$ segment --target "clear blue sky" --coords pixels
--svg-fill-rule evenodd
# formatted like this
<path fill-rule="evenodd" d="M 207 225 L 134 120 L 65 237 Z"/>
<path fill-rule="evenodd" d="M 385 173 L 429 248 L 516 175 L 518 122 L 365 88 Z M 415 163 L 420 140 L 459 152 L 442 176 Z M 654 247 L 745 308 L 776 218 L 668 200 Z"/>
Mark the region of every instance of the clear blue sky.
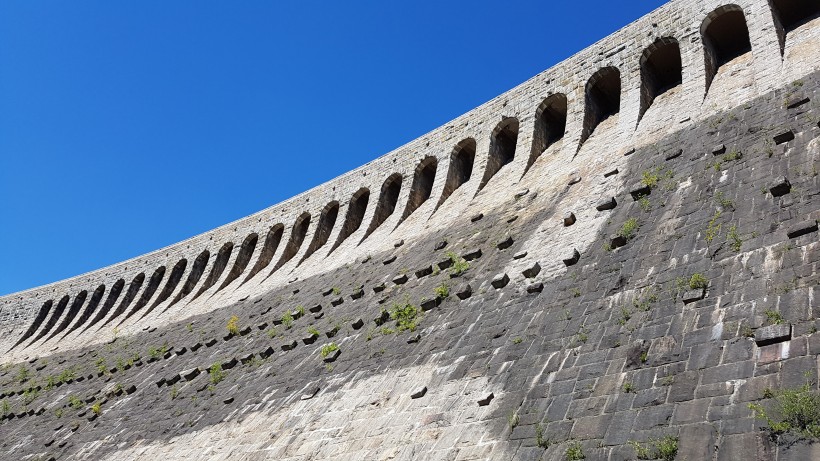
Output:
<path fill-rule="evenodd" d="M 0 295 L 64 279 L 160 248 L 266 208 L 384 154 L 517 85 L 661 5 L 662 1 L 619 2 L 605 1 L 356 1 L 50 1 L 6 0 L 0 3 Z"/>

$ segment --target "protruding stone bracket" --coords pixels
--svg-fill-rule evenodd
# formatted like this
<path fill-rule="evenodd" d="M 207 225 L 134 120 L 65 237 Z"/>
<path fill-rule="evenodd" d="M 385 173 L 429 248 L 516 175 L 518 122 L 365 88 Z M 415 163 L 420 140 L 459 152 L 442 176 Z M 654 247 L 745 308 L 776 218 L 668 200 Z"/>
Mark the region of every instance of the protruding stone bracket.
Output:
<path fill-rule="evenodd" d="M 811 220 L 798 223 L 794 225 L 787 230 L 787 236 L 791 239 L 795 238 L 814 232 L 818 231 L 818 224 L 816 220 Z"/>
<path fill-rule="evenodd" d="M 608 197 L 603 199 L 596 203 L 596 210 L 600 211 L 613 210 L 617 205 L 617 200 L 613 197 Z"/>
<path fill-rule="evenodd" d="M 651 188 L 643 183 L 637 183 L 630 188 L 630 194 L 634 201 L 637 201 L 651 193 Z"/>
<path fill-rule="evenodd" d="M 411 393 L 411 399 L 417 399 L 422 397 L 426 394 L 428 390 L 426 386 L 421 386 L 423 387 L 418 388 Z"/>
<path fill-rule="evenodd" d="M 508 236 L 508 237 L 500 242 L 496 245 L 499 250 L 504 250 L 512 246 L 514 242 L 514 239 L 510 236 Z"/>
<path fill-rule="evenodd" d="M 563 216 L 563 225 L 566 227 L 572 226 L 576 221 L 576 217 L 574 213 L 571 211 L 566 211 Z"/>
<path fill-rule="evenodd" d="M 770 193 L 775 197 L 779 197 L 790 193 L 791 189 L 791 185 L 788 179 L 784 176 L 780 176 L 773 181 L 769 188 Z"/>
<path fill-rule="evenodd" d="M 505 287 L 509 282 L 509 276 L 505 273 L 499 273 L 492 279 L 491 284 L 494 288 L 499 289 Z"/>
<path fill-rule="evenodd" d="M 794 131 L 790 130 L 779 134 L 773 137 L 773 139 L 776 145 L 784 144 L 785 143 L 791 141 L 795 139 Z"/>
<path fill-rule="evenodd" d="M 479 406 L 486 406 L 495 398 L 494 393 L 490 392 L 491 393 L 484 394 L 477 402 Z"/>
<path fill-rule="evenodd" d="M 792 324 L 776 324 L 757 329 L 754 334 L 755 343 L 760 347 L 783 342 L 791 340 L 792 330 Z"/>
<path fill-rule="evenodd" d="M 525 278 L 529 278 L 527 279 L 533 278 L 539 274 L 541 270 L 541 265 L 537 262 L 536 261 L 533 265 L 526 269 L 522 272 Z"/>
<path fill-rule="evenodd" d="M 694 289 L 685 291 L 682 296 L 682 299 L 685 304 L 687 304 L 703 299 L 705 296 L 706 291 L 705 288 L 700 288 L 698 289 Z"/>
<path fill-rule="evenodd" d="M 580 254 L 577 249 L 573 248 L 566 253 L 562 258 L 563 263 L 567 266 L 571 266 L 577 263 L 580 258 Z"/>

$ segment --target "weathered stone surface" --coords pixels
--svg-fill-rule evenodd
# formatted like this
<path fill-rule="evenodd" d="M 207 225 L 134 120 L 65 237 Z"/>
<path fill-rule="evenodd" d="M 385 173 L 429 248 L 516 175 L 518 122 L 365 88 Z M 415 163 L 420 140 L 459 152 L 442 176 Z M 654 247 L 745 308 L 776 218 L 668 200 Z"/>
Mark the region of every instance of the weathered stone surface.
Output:
<path fill-rule="evenodd" d="M 573 248 L 565 253 L 562 259 L 563 263 L 567 266 L 571 266 L 577 263 L 580 258 L 580 254 L 577 249 Z"/>
<path fill-rule="evenodd" d="M 757 329 L 754 334 L 755 341 L 758 346 L 762 346 L 790 340 L 792 328 L 791 324 L 776 324 Z"/>
<path fill-rule="evenodd" d="M 818 224 L 816 220 L 807 220 L 798 223 L 790 227 L 787 231 L 787 235 L 790 239 L 799 237 L 814 232 L 818 232 Z"/>
<path fill-rule="evenodd" d="M 427 392 L 427 386 L 423 386 L 411 392 L 411 398 L 413 399 L 417 399 L 423 397 Z"/>
<path fill-rule="evenodd" d="M 613 210 L 617 205 L 617 200 L 613 197 L 607 197 L 598 201 L 595 206 L 596 210 L 600 211 Z"/>
<path fill-rule="evenodd" d="M 494 288 L 499 289 L 505 287 L 509 282 L 509 276 L 505 273 L 501 273 L 494 276 L 491 283 Z"/>

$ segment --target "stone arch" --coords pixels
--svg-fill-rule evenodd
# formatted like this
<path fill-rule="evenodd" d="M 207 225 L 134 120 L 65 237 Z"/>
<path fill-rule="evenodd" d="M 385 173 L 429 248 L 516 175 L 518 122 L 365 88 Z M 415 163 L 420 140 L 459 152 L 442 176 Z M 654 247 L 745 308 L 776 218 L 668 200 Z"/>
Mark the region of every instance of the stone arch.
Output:
<path fill-rule="evenodd" d="M 142 317 L 146 316 L 156 307 L 170 297 L 170 296 L 176 288 L 181 280 L 187 266 L 187 259 L 183 258 L 174 265 L 165 286 L 149 309 L 144 313 Z"/>
<path fill-rule="evenodd" d="M 339 202 L 334 200 L 326 205 L 320 214 L 319 220 L 311 242 L 308 247 L 300 263 L 309 257 L 325 244 L 329 238 L 338 217 L 339 207 Z"/>
<path fill-rule="evenodd" d="M 399 225 L 423 204 L 428 200 L 431 195 L 435 179 L 438 163 L 438 159 L 433 156 L 428 156 L 419 162 L 415 169 L 408 200 L 401 218 L 397 224 Z"/>
<path fill-rule="evenodd" d="M 337 239 L 329 253 L 334 251 L 340 245 L 361 226 L 369 201 L 370 191 L 366 188 L 360 188 L 352 197 L 346 215 L 344 223 Z"/>
<path fill-rule="evenodd" d="M 562 139 L 566 130 L 568 104 L 566 95 L 561 93 L 557 93 L 549 96 L 543 100 L 536 110 L 536 116 L 533 134 L 533 139 L 531 152 L 525 172 L 531 167 L 544 151 L 556 142 Z"/>
<path fill-rule="evenodd" d="M 124 297 L 117 308 L 109 319 L 99 327 L 101 328 L 110 323 L 124 312 L 136 296 L 144 283 L 145 275 L 144 273 L 139 273 L 131 282 L 127 291 Z"/>
<path fill-rule="evenodd" d="M 221 290 L 227 286 L 241 275 L 247 267 L 256 248 L 258 241 L 258 233 L 250 233 L 244 240 L 240 247 L 240 249 L 234 264 L 225 280 L 217 291 Z"/>
<path fill-rule="evenodd" d="M 125 284 L 124 279 L 119 279 L 112 287 L 105 302 L 100 310 L 86 328 L 90 328 L 96 324 L 106 316 L 120 295 Z"/>
<path fill-rule="evenodd" d="M 55 325 L 63 313 L 70 299 L 69 295 L 65 295 L 52 310 L 51 315 L 46 323 L 43 328 L 39 333 L 32 341 L 27 344 L 30 346 L 48 334 Z"/>
<path fill-rule="evenodd" d="M 820 16 L 820 2 L 813 0 L 768 0 L 773 17 L 778 37 L 780 47 L 781 55 L 785 55 L 785 44 L 787 35 L 800 26 Z"/>
<path fill-rule="evenodd" d="M 9 350 L 9 351 L 13 349 L 32 336 L 42 324 L 45 319 L 48 315 L 53 305 L 53 300 L 47 300 L 40 308 L 32 323 L 27 330 Z"/>
<path fill-rule="evenodd" d="M 243 283 L 245 283 L 252 278 L 262 270 L 269 265 L 275 254 L 281 241 L 284 229 L 284 225 L 280 223 L 271 227 L 268 232 L 259 257 Z"/>
<path fill-rule="evenodd" d="M 219 250 L 210 272 L 208 276 L 199 291 L 193 296 L 192 301 L 196 299 L 215 284 L 225 269 L 227 265 L 234 246 L 233 242 L 226 242 Z"/>
<path fill-rule="evenodd" d="M 489 182 L 492 177 L 506 165 L 510 163 L 514 160 L 519 128 L 519 122 L 517 118 L 513 117 L 508 117 L 503 120 L 496 126 L 491 135 L 489 153 L 487 164 L 482 180 L 479 186 L 479 192 Z"/>
<path fill-rule="evenodd" d="M 596 127 L 603 121 L 609 117 L 618 114 L 620 110 L 621 88 L 621 76 L 618 68 L 610 66 L 598 70 L 587 82 L 585 88 L 585 111 L 580 144 L 582 145 L 593 133 Z"/>
<path fill-rule="evenodd" d="M 371 222 L 362 240 L 363 241 L 392 215 L 397 204 L 403 178 L 400 173 L 394 173 L 387 178 L 382 185 L 378 202 Z"/>
<path fill-rule="evenodd" d="M 293 258 L 298 252 L 307 234 L 311 219 L 311 216 L 309 212 L 304 212 L 297 217 L 293 225 L 291 235 L 280 259 L 271 271 L 273 273 Z"/>
<path fill-rule="evenodd" d="M 745 16 L 741 7 L 735 4 L 720 6 L 710 13 L 703 22 L 701 26 L 701 35 L 704 46 L 706 83 L 705 94 L 708 94 L 709 89 L 720 67 L 732 60 L 752 50 L 749 32 Z"/>
<path fill-rule="evenodd" d="M 183 287 L 179 293 L 169 305 L 168 309 L 193 291 L 196 285 L 203 275 L 210 257 L 210 253 L 208 250 L 204 250 L 199 254 L 195 260 L 190 273 Z"/>
<path fill-rule="evenodd" d="M 86 307 L 80 317 L 74 324 L 63 336 L 63 338 L 67 336 L 86 322 L 97 308 L 104 294 L 106 286 L 102 283 L 92 294 Z"/>
<path fill-rule="evenodd" d="M 476 153 L 477 144 L 474 138 L 468 138 L 459 142 L 454 148 L 450 156 L 449 168 L 443 191 L 436 208 L 440 207 L 449 197 L 454 191 L 470 180 L 473 171 Z"/>
<path fill-rule="evenodd" d="M 129 313 L 120 321 L 119 325 L 121 325 L 147 304 L 156 292 L 164 277 L 166 270 L 166 266 L 161 266 L 156 269 L 149 280 L 148 284 L 137 302 Z"/>
<path fill-rule="evenodd" d="M 682 84 L 682 60 L 679 42 L 675 38 L 669 37 L 664 37 L 658 39 L 644 50 L 640 59 L 641 81 L 640 106 L 638 123 L 657 97 L 670 90 Z"/>
<path fill-rule="evenodd" d="M 62 332 L 68 327 L 72 320 L 76 318 L 87 298 L 88 294 L 87 290 L 83 290 L 75 296 L 68 310 L 63 317 L 62 321 L 59 324 L 53 331 L 43 342 L 47 342 Z"/>

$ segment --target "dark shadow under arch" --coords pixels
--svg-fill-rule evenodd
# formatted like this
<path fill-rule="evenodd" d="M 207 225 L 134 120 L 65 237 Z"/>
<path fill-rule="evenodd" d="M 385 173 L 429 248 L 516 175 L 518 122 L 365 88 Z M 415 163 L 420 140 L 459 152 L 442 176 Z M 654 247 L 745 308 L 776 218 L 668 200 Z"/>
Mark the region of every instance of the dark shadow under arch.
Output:
<path fill-rule="evenodd" d="M 701 35 L 704 46 L 706 83 L 705 94 L 708 94 L 709 89 L 720 67 L 730 61 L 752 50 L 748 29 L 744 13 L 740 6 L 732 4 L 719 7 L 707 16 L 701 26 Z"/>
<path fill-rule="evenodd" d="M 786 38 L 788 34 L 804 24 L 816 18 L 820 17 L 820 1 L 812 0 L 768 0 L 773 17 L 778 37 L 780 47 L 781 55 L 785 55 L 785 46 Z"/>
<path fill-rule="evenodd" d="M 26 331 L 11 348 L 7 350 L 10 351 L 32 336 L 37 330 L 48 315 L 53 305 L 53 300 L 48 300 L 42 305 L 34 319 L 29 327 Z"/>
<path fill-rule="evenodd" d="M 180 282 L 187 266 L 187 259 L 183 258 L 175 264 L 163 289 L 151 305 L 143 314 L 141 318 L 144 318 L 160 304 L 169 298 Z"/>
<path fill-rule="evenodd" d="M 104 304 L 97 314 L 87 327 L 89 329 L 96 324 L 106 316 L 120 295 L 125 283 L 123 279 L 119 279 L 112 287 Z"/>
<path fill-rule="evenodd" d="M 437 158 L 432 156 L 427 156 L 419 163 L 415 169 L 413 180 L 405 209 L 401 218 L 397 224 L 397 227 L 428 200 L 431 195 L 435 179 L 438 162 Z"/>
<path fill-rule="evenodd" d="M 501 121 L 492 132 L 490 141 L 489 154 L 486 168 L 477 192 L 480 192 L 499 171 L 506 165 L 510 163 L 514 160 L 519 130 L 519 122 L 517 118 L 509 117 Z"/>
<path fill-rule="evenodd" d="M 30 346 L 35 343 L 49 333 L 63 313 L 70 299 L 69 295 L 65 295 L 58 303 L 51 312 L 51 316 L 37 336 L 27 345 Z"/>
<path fill-rule="evenodd" d="M 614 67 L 606 67 L 597 71 L 588 81 L 585 87 L 585 109 L 583 126 L 579 148 L 589 138 L 600 123 L 609 117 L 618 114 L 620 110 L 621 90 L 621 80 L 620 71 Z"/>
<path fill-rule="evenodd" d="M 192 301 L 196 299 L 215 284 L 227 266 L 234 246 L 233 242 L 226 242 L 219 250 L 210 272 L 199 291 L 195 294 L 191 300 Z"/>
<path fill-rule="evenodd" d="M 369 202 L 370 192 L 368 188 L 361 188 L 352 195 L 350 202 L 343 224 L 338 237 L 328 254 L 332 253 L 338 247 L 351 235 L 359 229 L 363 220 Z"/>
<path fill-rule="evenodd" d="M 156 269 L 149 280 L 148 284 L 137 302 L 132 309 L 120 322 L 118 326 L 121 325 L 146 305 L 151 299 L 156 292 L 164 277 L 166 270 L 166 266 L 161 266 Z"/>
<path fill-rule="evenodd" d="M 97 308 L 104 294 L 106 286 L 102 283 L 93 293 L 83 312 L 71 328 L 67 330 L 65 334 L 60 338 L 64 338 L 81 326 L 88 320 Z"/>
<path fill-rule="evenodd" d="M 43 342 L 47 342 L 65 330 L 77 316 L 86 300 L 88 294 L 87 290 L 83 290 L 75 296 L 70 307 L 66 312 L 62 320 L 59 324 L 53 331 Z"/>
<path fill-rule="evenodd" d="M 679 43 L 676 39 L 668 37 L 658 39 L 644 50 L 640 59 L 641 79 L 640 107 L 638 123 L 657 97 L 670 90 L 682 84 L 682 62 Z"/>
<path fill-rule="evenodd" d="M 312 240 L 299 264 L 300 264 L 313 254 L 327 242 L 332 231 L 338 216 L 339 206 L 339 201 L 332 201 L 325 206 L 320 215 Z"/>
<path fill-rule="evenodd" d="M 141 288 L 145 278 L 145 273 L 140 273 L 132 280 L 126 293 L 119 305 L 110 318 L 103 323 L 98 329 L 98 330 L 109 324 L 126 311 L 126 310 L 138 293 Z"/>
<path fill-rule="evenodd" d="M 400 192 L 403 179 L 402 175 L 398 173 L 394 173 L 387 178 L 382 185 L 378 202 L 371 222 L 361 241 L 363 241 L 389 218 L 395 210 Z"/>
<path fill-rule="evenodd" d="M 528 171 L 544 151 L 556 142 L 562 139 L 566 130 L 568 104 L 566 96 L 560 92 L 549 96 L 540 104 L 536 112 L 536 118 L 534 127 L 532 148 L 525 171 Z"/>
<path fill-rule="evenodd" d="M 242 283 L 244 284 L 269 265 L 275 254 L 281 241 L 284 229 L 284 225 L 280 223 L 271 227 L 268 232 L 260 255 L 252 269 Z"/>
<path fill-rule="evenodd" d="M 234 264 L 231 270 L 222 284 L 217 291 L 221 290 L 235 280 L 243 273 L 250 261 L 256 248 L 258 241 L 258 233 L 252 233 L 246 237 L 241 245 Z"/>
<path fill-rule="evenodd" d="M 203 275 L 210 257 L 210 253 L 208 250 L 204 250 L 197 256 L 187 279 L 181 290 L 171 303 L 166 307 L 165 311 L 192 292 Z"/>
<path fill-rule="evenodd" d="M 442 194 L 436 207 L 437 210 L 449 197 L 452 193 L 464 184 L 471 178 L 474 166 L 477 144 L 473 138 L 467 138 L 458 143 L 451 153 L 447 177 L 445 183 Z"/>
<path fill-rule="evenodd" d="M 298 216 L 294 223 L 289 241 L 288 241 L 280 259 L 271 271 L 270 275 L 296 256 L 306 236 L 311 220 L 311 215 L 307 211 Z"/>

